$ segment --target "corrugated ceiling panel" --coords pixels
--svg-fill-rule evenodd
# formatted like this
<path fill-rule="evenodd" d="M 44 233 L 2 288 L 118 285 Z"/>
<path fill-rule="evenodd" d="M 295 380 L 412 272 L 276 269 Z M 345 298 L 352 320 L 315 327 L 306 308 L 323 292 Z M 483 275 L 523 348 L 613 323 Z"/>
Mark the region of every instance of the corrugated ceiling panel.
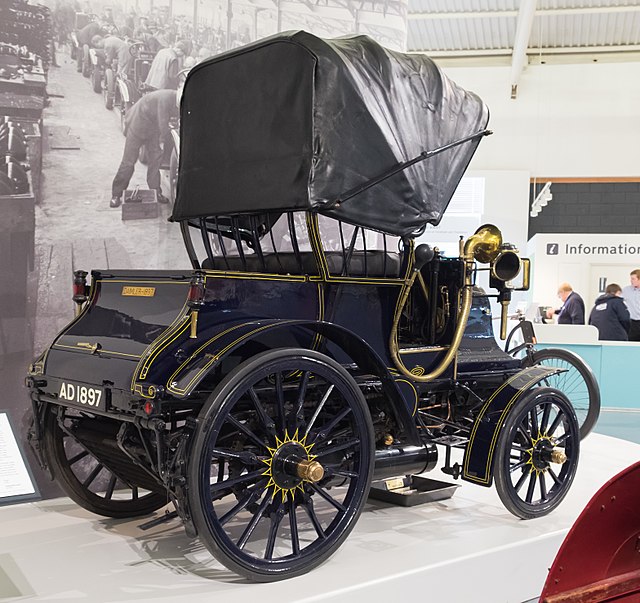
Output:
<path fill-rule="evenodd" d="M 591 14 L 563 15 L 555 17 L 545 16 L 536 18 L 533 25 L 529 43 L 529 48 L 544 47 L 550 48 L 557 47 L 571 47 L 602 46 L 640 44 L 640 11 L 626 13 L 624 12 Z"/>
<path fill-rule="evenodd" d="M 515 32 L 516 22 L 515 18 L 503 18 L 447 19 L 426 19 L 409 21 L 408 28 L 408 49 L 413 50 L 458 50 L 507 48 L 511 46 Z"/>
<path fill-rule="evenodd" d="M 414 12 L 446 13 L 453 12 L 467 12 L 486 11 L 509 10 L 516 10 L 520 4 L 520 0 L 409 0 L 409 13 Z"/>

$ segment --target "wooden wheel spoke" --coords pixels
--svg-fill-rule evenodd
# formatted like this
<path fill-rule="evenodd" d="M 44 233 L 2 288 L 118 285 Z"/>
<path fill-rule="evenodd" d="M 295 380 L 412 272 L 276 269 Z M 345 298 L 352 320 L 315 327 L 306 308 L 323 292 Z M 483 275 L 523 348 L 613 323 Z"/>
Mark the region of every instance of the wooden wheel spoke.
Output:
<path fill-rule="evenodd" d="M 328 438 L 337 425 L 349 414 L 351 413 L 351 408 L 347 407 L 339 413 L 327 424 L 319 428 L 314 438 L 313 437 L 314 441 L 321 441 Z"/>
<path fill-rule="evenodd" d="M 540 430 L 538 420 L 538 407 L 534 406 L 531 410 L 529 414 L 531 423 L 531 433 L 535 438 L 539 437 Z"/>
<path fill-rule="evenodd" d="M 298 394 L 296 403 L 295 414 L 296 418 L 300 420 L 305 400 L 306 393 L 310 372 L 308 371 L 303 371 L 300 382 L 298 390 Z"/>
<path fill-rule="evenodd" d="M 263 516 L 270 501 L 269 493 L 266 493 L 258 509 L 245 529 L 237 543 L 237 545 L 240 549 L 244 548 L 260 520 Z"/>
<path fill-rule="evenodd" d="M 299 555 L 300 551 L 299 539 L 297 523 L 296 510 L 295 506 L 292 501 L 289 508 L 289 518 L 291 538 L 292 551 L 293 555 Z"/>
<path fill-rule="evenodd" d="M 276 512 L 272 514 L 268 537 L 265 552 L 265 559 L 272 559 L 276 541 L 278 529 L 284 515 L 284 510 L 281 504 Z"/>
<path fill-rule="evenodd" d="M 83 450 L 77 454 L 67 461 L 70 467 L 82 459 L 86 457 L 89 453 L 87 450 Z"/>
<path fill-rule="evenodd" d="M 210 492 L 212 495 L 217 492 L 224 489 L 230 488 L 237 485 L 257 480 L 264 476 L 264 469 L 262 468 L 257 470 L 218 482 L 210 485 Z"/>
<path fill-rule="evenodd" d="M 234 417 L 230 415 L 226 418 L 232 425 L 242 432 L 257 445 L 261 447 L 268 452 L 268 448 L 267 444 L 258 438 L 247 426 L 240 422 Z"/>
<path fill-rule="evenodd" d="M 529 483 L 527 490 L 526 497 L 526 502 L 530 504 L 532 501 L 536 483 L 537 479 L 537 472 L 533 470 L 530 474 L 530 478 Z"/>
<path fill-rule="evenodd" d="M 547 436 L 551 437 L 562 421 L 564 416 L 562 412 L 560 411 L 559 410 L 549 429 L 547 432 Z"/>
<path fill-rule="evenodd" d="M 527 462 L 526 461 L 522 461 L 518 463 L 510 466 L 509 470 L 512 474 L 515 470 L 521 469 L 526 466 Z"/>
<path fill-rule="evenodd" d="M 554 469 L 548 468 L 547 473 L 551 476 L 553 481 L 556 486 L 560 486 L 561 485 L 561 481 L 560 480 L 553 470 Z"/>
<path fill-rule="evenodd" d="M 107 489 L 105 493 L 105 498 L 109 500 L 111 500 L 114 492 L 118 477 L 114 474 L 112 474 L 108 484 Z"/>
<path fill-rule="evenodd" d="M 277 415 L 278 425 L 281 433 L 283 433 L 285 429 L 285 415 L 284 404 L 285 406 L 283 383 L 283 377 L 281 372 L 277 372 L 275 375 L 275 387 L 276 393 Z"/>
<path fill-rule="evenodd" d="M 264 484 L 267 480 L 266 479 L 258 483 L 253 490 L 247 490 L 235 506 L 222 516 L 220 517 L 219 521 L 220 525 L 224 526 L 227 523 L 241 511 L 249 505 L 257 501 L 260 497 L 260 495 L 265 491 L 260 489 L 260 484 Z"/>
<path fill-rule="evenodd" d="M 540 480 L 541 500 L 542 502 L 546 502 L 548 498 L 548 495 L 546 485 L 546 478 L 544 473 L 543 472 L 540 476 Z"/>
<path fill-rule="evenodd" d="M 353 471 L 349 471 L 344 469 L 340 469 L 340 465 L 324 465 L 325 473 L 331 476 L 345 477 L 351 479 L 356 478 L 360 475 Z"/>
<path fill-rule="evenodd" d="M 540 424 L 540 433 L 545 435 L 547 428 L 551 410 L 551 404 L 545 404 Z"/>
<path fill-rule="evenodd" d="M 271 417 L 267 414 L 253 386 L 249 387 L 249 393 L 251 398 L 258 417 L 263 425 L 265 429 L 270 435 L 275 436 L 275 423 Z"/>
<path fill-rule="evenodd" d="M 514 487 L 516 493 L 518 493 L 522 487 L 526 479 L 529 474 L 525 471 L 518 480 Z"/>
<path fill-rule="evenodd" d="M 210 449 L 211 456 L 219 459 L 239 461 L 246 465 L 256 465 L 261 463 L 261 461 L 254 453 L 242 451 L 242 452 L 237 451 L 225 448 L 220 448 L 216 447 Z"/>
<path fill-rule="evenodd" d="M 352 438 L 352 439 L 341 442 L 323 449 L 315 450 L 314 448 L 313 452 L 316 457 L 323 457 L 346 449 L 358 446 L 360 442 L 359 438 Z"/>
<path fill-rule="evenodd" d="M 92 471 L 82 484 L 84 488 L 88 488 L 105 466 L 99 462 L 98 464 Z"/>
<path fill-rule="evenodd" d="M 324 531 L 314 510 L 313 501 L 309 498 L 302 504 L 305 509 L 319 538 L 321 539 L 325 539 L 326 535 Z"/>
<path fill-rule="evenodd" d="M 340 511 L 345 513 L 346 508 L 338 501 L 329 494 L 321 487 L 316 484 L 311 483 L 310 485 L 312 490 L 318 494 L 326 501 Z"/>

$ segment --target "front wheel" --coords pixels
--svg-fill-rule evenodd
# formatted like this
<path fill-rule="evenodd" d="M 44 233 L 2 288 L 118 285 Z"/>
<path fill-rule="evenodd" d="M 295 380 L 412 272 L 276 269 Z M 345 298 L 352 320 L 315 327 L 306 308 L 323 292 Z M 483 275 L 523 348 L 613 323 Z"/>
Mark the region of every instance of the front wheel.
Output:
<path fill-rule="evenodd" d="M 494 471 L 496 489 L 505 507 L 513 514 L 524 519 L 536 518 L 547 514 L 557 507 L 566 495 L 574 478 L 578 463 L 580 438 L 578 425 L 572 405 L 562 393 L 552 388 L 541 387 L 532 389 L 524 393 L 509 412 L 499 436 Z"/>
<path fill-rule="evenodd" d="M 540 365 L 562 370 L 563 372 L 552 375 L 543 380 L 543 384 L 561 391 L 570 401 L 575 411 L 580 430 L 580 437 L 583 439 L 591 432 L 599 417 L 601 404 L 599 388 L 594 374 L 579 356 L 567 350 L 551 348 L 535 350 L 526 363 L 530 365 Z"/>
<path fill-rule="evenodd" d="M 368 496 L 373 469 L 374 438 L 372 423 L 365 400 L 355 381 L 341 365 L 319 352 L 297 349 L 278 349 L 261 354 L 239 365 L 218 386 L 202 409 L 189 465 L 189 504 L 198 533 L 214 557 L 228 568 L 254 581 L 269 582 L 304 574 L 324 561 L 336 551 L 354 527 Z"/>

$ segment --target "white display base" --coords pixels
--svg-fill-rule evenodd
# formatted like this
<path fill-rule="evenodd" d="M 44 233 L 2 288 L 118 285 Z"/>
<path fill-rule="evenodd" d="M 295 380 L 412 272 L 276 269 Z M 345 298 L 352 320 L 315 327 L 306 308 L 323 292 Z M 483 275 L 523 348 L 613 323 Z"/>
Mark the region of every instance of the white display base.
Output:
<path fill-rule="evenodd" d="M 250 584 L 217 564 L 198 540 L 188 539 L 177 519 L 142 533 L 139 520 L 107 520 L 92 515 L 65 498 L 0 508 L 0 598 L 17 596 L 24 600 L 111 602 L 233 602 L 354 601 L 380 602 L 418 600 L 439 603 L 522 603 L 540 594 L 548 569 L 568 529 L 591 497 L 607 480 L 640 457 L 640 445 L 593 433 L 583 443 L 577 478 L 567 498 L 551 516 L 525 522 L 510 515 L 501 504 L 495 490 L 464 483 L 450 500 L 406 508 L 374 502 L 368 503 L 356 527 L 339 551 L 325 564 L 303 577 L 272 584 Z M 438 469 L 430 474 L 435 479 L 447 479 Z"/>

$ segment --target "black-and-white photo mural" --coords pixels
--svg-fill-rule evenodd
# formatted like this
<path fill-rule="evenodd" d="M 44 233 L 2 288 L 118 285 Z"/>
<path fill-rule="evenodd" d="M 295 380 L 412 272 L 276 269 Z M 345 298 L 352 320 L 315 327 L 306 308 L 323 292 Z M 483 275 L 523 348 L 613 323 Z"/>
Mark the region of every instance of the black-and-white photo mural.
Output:
<path fill-rule="evenodd" d="M 29 445 L 31 403 L 24 382 L 28 367 L 74 317 L 74 271 L 125 269 L 190 269 L 179 226 L 169 221 L 176 192 L 179 157 L 179 94 L 188 71 L 206 59 L 280 32 L 304 30 L 324 39 L 364 33 L 391 50 L 406 50 L 408 0 L 39 0 L 4 0 L 0 6 L 0 228 L 0 412 L 7 412 L 43 497 L 60 495 Z"/>

